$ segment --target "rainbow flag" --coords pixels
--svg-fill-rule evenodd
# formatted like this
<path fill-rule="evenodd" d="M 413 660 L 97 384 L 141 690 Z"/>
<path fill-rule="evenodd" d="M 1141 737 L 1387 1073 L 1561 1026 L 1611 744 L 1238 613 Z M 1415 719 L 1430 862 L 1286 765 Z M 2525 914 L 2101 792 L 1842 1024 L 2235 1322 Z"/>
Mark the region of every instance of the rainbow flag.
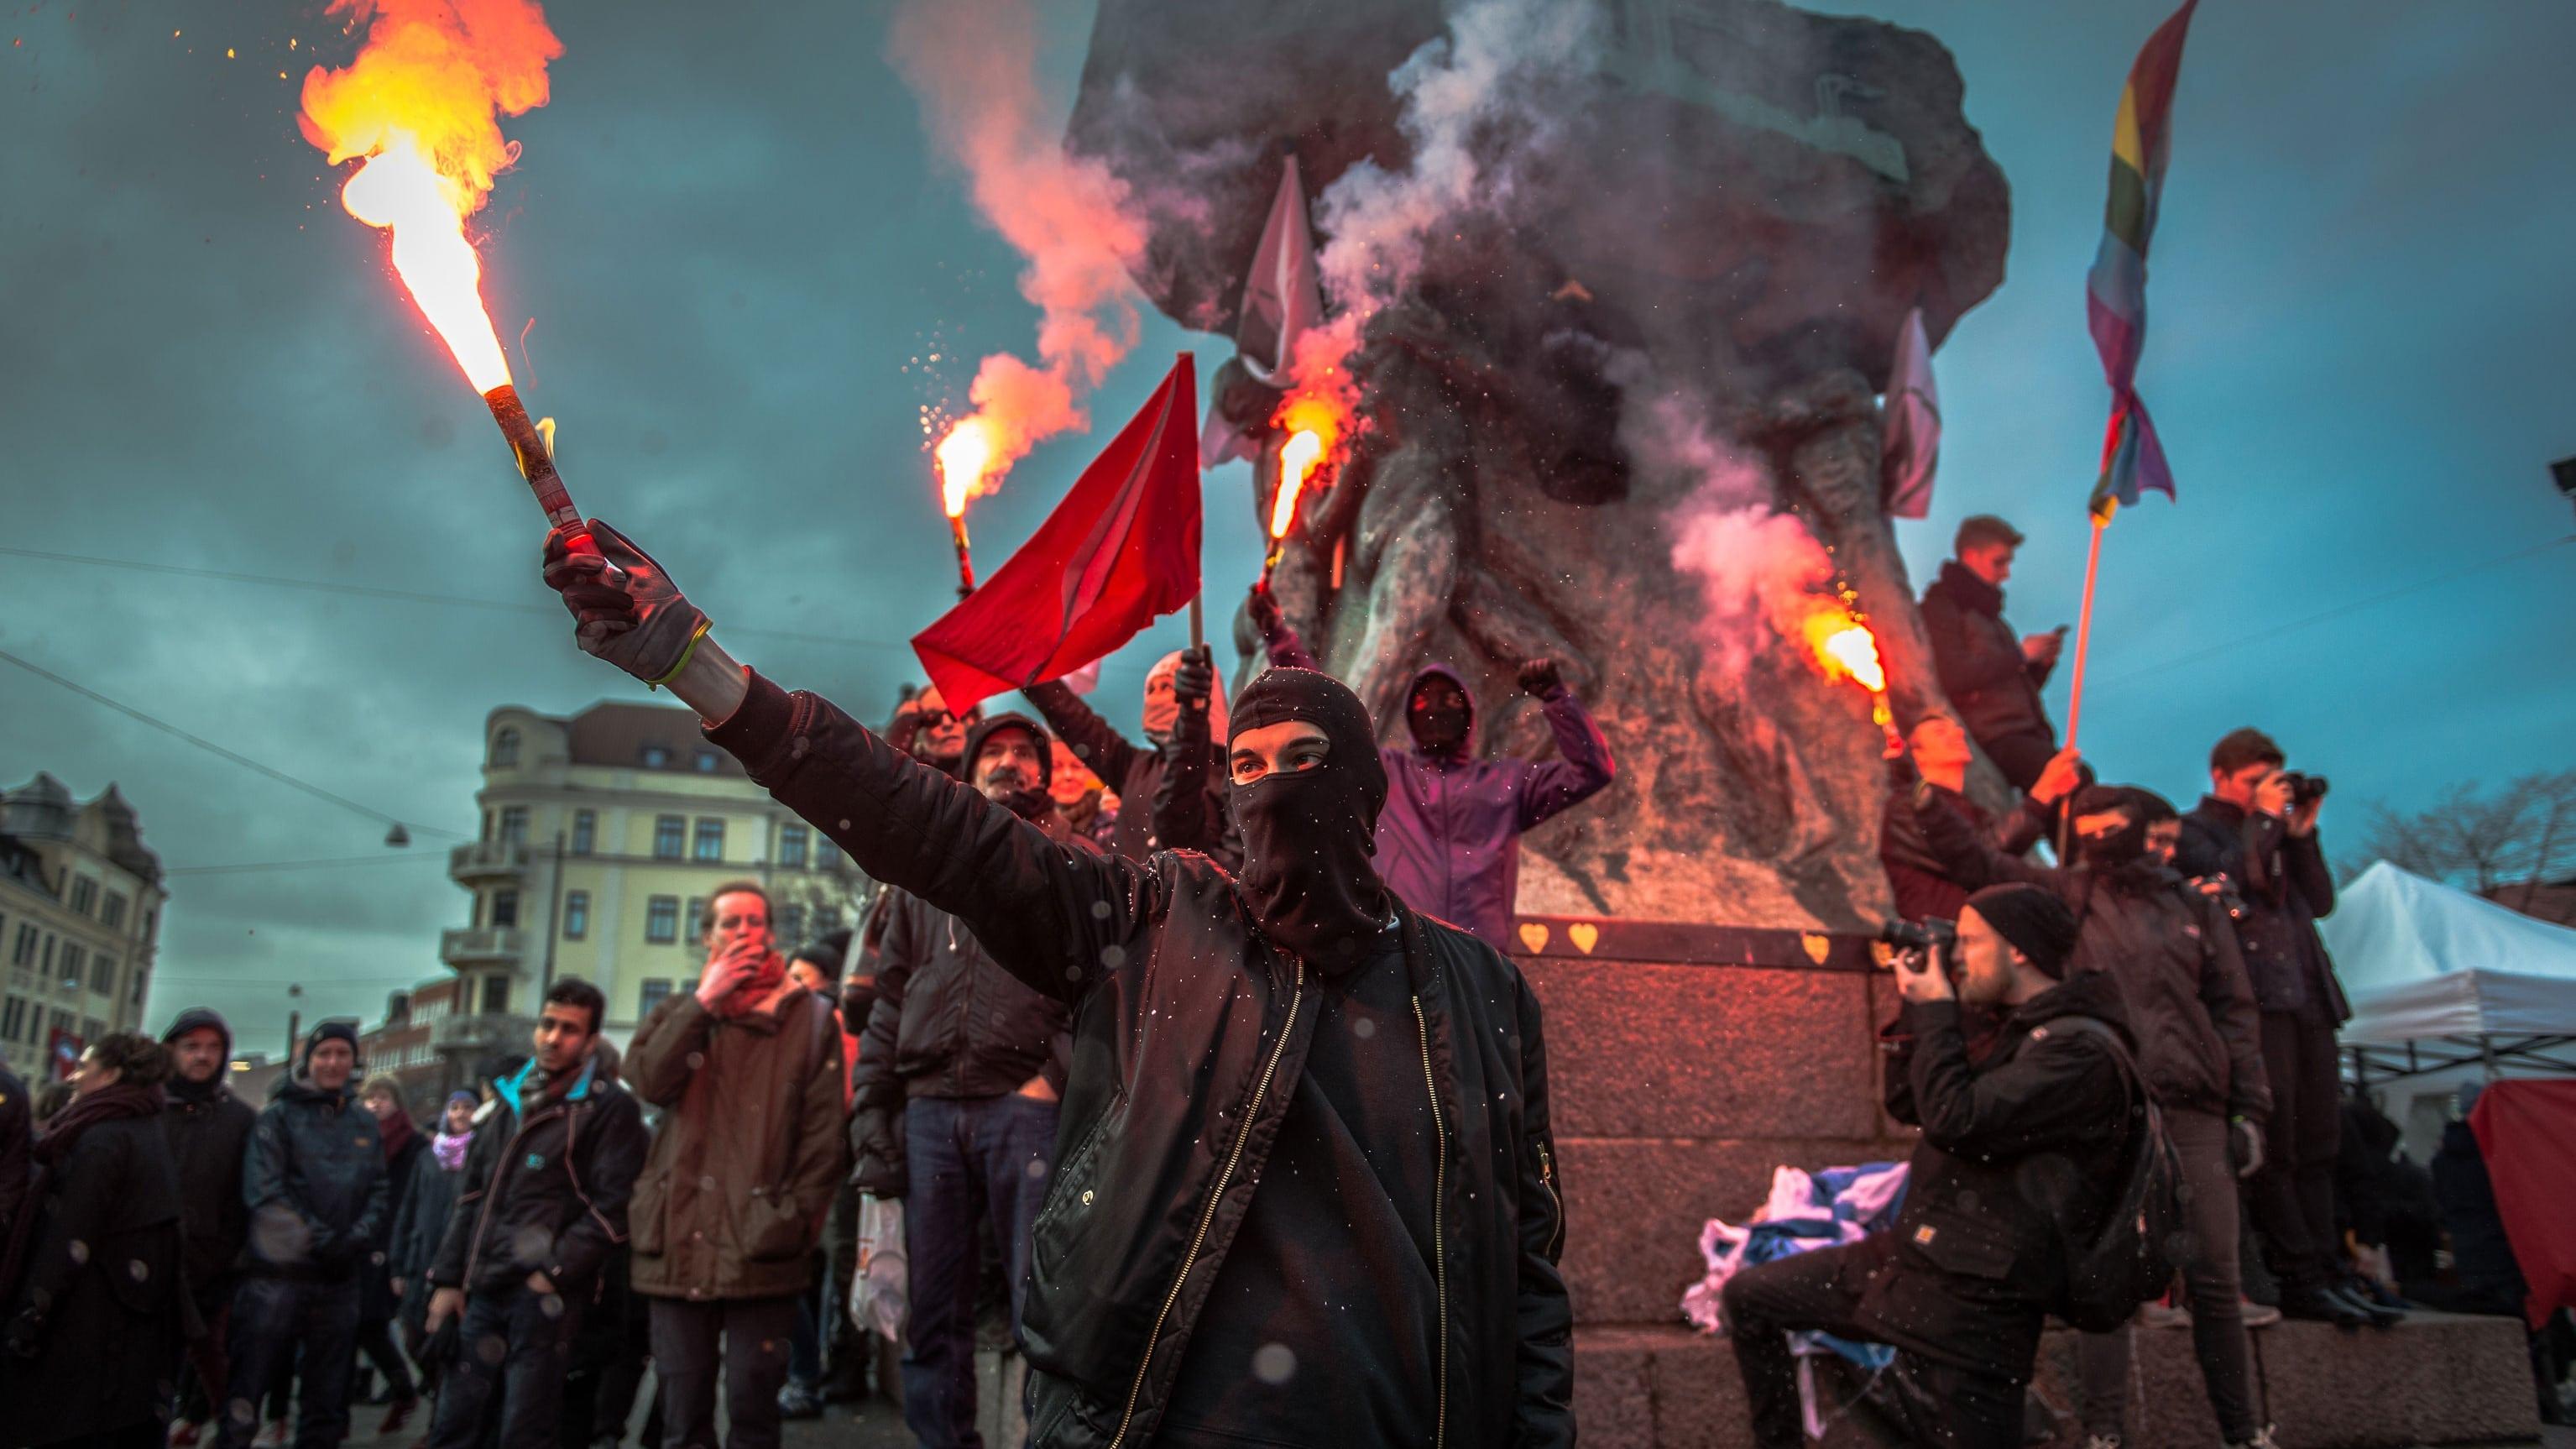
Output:
<path fill-rule="evenodd" d="M 2136 504 L 2142 489 L 2155 489 L 2173 498 L 2175 490 L 2165 456 L 2133 383 L 2145 332 L 2146 259 L 2157 216 L 2169 148 L 2171 104 L 2187 30 L 2198 0 L 2188 0 L 2146 41 L 2126 81 L 2116 121 L 2104 234 L 2087 280 L 2087 320 L 2113 396 L 2098 480 L 2089 505 L 2097 516 L 2108 518 L 2116 504 Z"/>

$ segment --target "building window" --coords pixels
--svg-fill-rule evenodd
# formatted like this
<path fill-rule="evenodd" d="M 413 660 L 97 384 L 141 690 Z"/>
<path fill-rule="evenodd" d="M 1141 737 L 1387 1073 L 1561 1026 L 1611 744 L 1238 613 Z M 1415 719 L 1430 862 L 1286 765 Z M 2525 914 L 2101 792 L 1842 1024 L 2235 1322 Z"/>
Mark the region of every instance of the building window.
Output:
<path fill-rule="evenodd" d="M 687 903 L 687 927 L 688 939 L 692 941 L 702 940 L 704 935 L 706 900 L 702 898 L 690 898 Z"/>
<path fill-rule="evenodd" d="M 500 811 L 499 831 L 500 839 L 507 844 L 520 845 L 525 843 L 529 820 L 527 807 L 522 806 L 508 806 Z"/>
<path fill-rule="evenodd" d="M 579 940 L 586 938 L 590 900 L 587 891 L 572 891 L 567 893 L 564 899 L 563 934 L 566 939 Z"/>
<path fill-rule="evenodd" d="M 649 769 L 660 769 L 669 766 L 670 752 L 667 746 L 659 744 L 645 744 L 640 748 L 639 759 L 642 766 Z"/>
<path fill-rule="evenodd" d="M 693 752 L 692 759 L 693 768 L 700 773 L 715 773 L 719 765 L 719 758 L 716 751 L 709 749 L 700 749 Z"/>
<path fill-rule="evenodd" d="M 62 986 L 68 990 L 78 990 L 82 983 L 83 969 L 87 954 L 84 947 L 70 942 L 63 942 L 60 960 L 60 978 Z"/>
<path fill-rule="evenodd" d="M 11 954 L 12 966 L 24 967 L 32 965 L 36 959 L 39 935 L 36 926 L 21 922 L 17 931 Z"/>
<path fill-rule="evenodd" d="M 807 865 L 809 837 L 807 829 L 799 824 L 781 827 L 779 843 L 779 862 L 782 867 L 800 869 Z"/>
<path fill-rule="evenodd" d="M 139 969 L 130 975 L 130 1004 L 139 1010 L 144 1004 L 148 979 L 147 971 Z"/>
<path fill-rule="evenodd" d="M 645 927 L 645 939 L 649 944 L 670 944 L 678 939 L 679 899 L 669 896 L 654 896 L 649 899 Z"/>
<path fill-rule="evenodd" d="M 70 905 L 72 910 L 85 917 L 90 915 L 95 904 L 98 891 L 98 882 L 92 878 L 75 876 L 71 882 Z"/>
<path fill-rule="evenodd" d="M 101 919 L 103 925 L 112 930 L 123 928 L 128 906 L 128 899 L 122 894 L 111 892 L 106 895 Z"/>
<path fill-rule="evenodd" d="M 495 974 L 485 978 L 483 982 L 481 1009 L 486 1014 L 502 1014 L 508 1011 L 510 978 L 504 974 Z"/>
<path fill-rule="evenodd" d="M 488 767 L 496 769 L 511 768 L 518 764 L 521 740 L 520 732 L 514 728 L 505 728 L 493 734 Z"/>
<path fill-rule="evenodd" d="M 594 853 L 596 832 L 596 812 L 587 808 L 575 811 L 571 835 L 570 850 L 572 854 L 586 856 Z"/>
<path fill-rule="evenodd" d="M 145 911 L 141 937 L 148 942 L 156 938 L 157 930 L 157 909 Z"/>
<path fill-rule="evenodd" d="M 117 963 L 113 958 L 102 955 L 93 958 L 90 970 L 90 988 L 94 993 L 113 996 L 115 988 Z"/>
<path fill-rule="evenodd" d="M 639 1019 L 649 1014 L 673 993 L 673 982 L 668 979 L 646 979 L 641 983 L 638 1001 L 638 1013 Z"/>
<path fill-rule="evenodd" d="M 817 938 L 828 936 L 842 928 L 843 920 L 841 908 L 833 905 L 823 905 L 816 908 L 814 914 L 814 930 Z"/>
<path fill-rule="evenodd" d="M 501 889 L 493 892 L 491 900 L 490 923 L 494 929 L 515 929 L 518 924 L 519 891 L 513 889 Z"/>
<path fill-rule="evenodd" d="M 663 815 L 656 818 L 653 852 L 655 859 L 679 859 L 683 857 L 686 825 L 684 818 L 677 815 Z"/>
<path fill-rule="evenodd" d="M 0 1040 L 14 1041 L 18 1039 L 25 1014 L 25 1004 L 20 998 L 10 997 L 0 1009 Z"/>
<path fill-rule="evenodd" d="M 781 909 L 774 937 L 777 944 L 784 950 L 792 951 L 798 948 L 804 941 L 805 908 L 801 905 L 788 905 Z"/>
<path fill-rule="evenodd" d="M 839 868 L 840 854 L 837 847 L 829 837 L 818 834 L 814 841 L 812 867 L 818 870 L 835 870 Z"/>
<path fill-rule="evenodd" d="M 692 851 L 693 859 L 702 862 L 721 862 L 724 857 L 725 822 L 721 819 L 702 818 L 696 821 Z"/>

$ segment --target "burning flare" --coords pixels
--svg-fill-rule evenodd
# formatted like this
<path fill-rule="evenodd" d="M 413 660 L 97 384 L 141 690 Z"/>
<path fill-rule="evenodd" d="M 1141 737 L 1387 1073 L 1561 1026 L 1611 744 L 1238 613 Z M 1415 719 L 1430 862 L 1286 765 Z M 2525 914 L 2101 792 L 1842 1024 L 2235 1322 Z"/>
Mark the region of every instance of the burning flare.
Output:
<path fill-rule="evenodd" d="M 1313 430 L 1299 430 L 1283 444 L 1280 457 L 1280 477 L 1274 498 L 1268 533 L 1273 540 L 1284 539 L 1295 517 L 1299 498 L 1309 474 L 1322 455 L 1322 438 Z"/>
<path fill-rule="evenodd" d="M 1293 526 L 1303 492 L 1325 462 L 1332 458 L 1345 433 L 1346 402 L 1335 394 L 1323 392 L 1294 392 L 1283 401 L 1273 421 L 1289 435 L 1281 447 L 1279 479 L 1272 503 L 1268 533 L 1275 546 L 1284 540 Z"/>
<path fill-rule="evenodd" d="M 517 148 L 500 134 L 497 116 L 522 114 L 548 100 L 547 63 L 563 50 L 533 0 L 332 0 L 326 9 L 365 35 L 358 55 L 345 69 L 313 68 L 303 82 L 301 128 L 334 165 L 358 157 L 363 163 L 344 188 L 342 202 L 359 221 L 391 231 L 393 267 L 478 392 L 487 394 L 511 381 L 498 338 L 479 295 L 480 266 L 463 224 L 487 200 L 496 173 L 516 161 Z"/>
<path fill-rule="evenodd" d="M 991 490 L 988 483 L 996 453 L 991 422 L 980 416 L 971 416 L 954 425 L 936 447 L 935 454 L 942 479 L 943 512 L 951 519 L 961 519 L 970 500 Z"/>
<path fill-rule="evenodd" d="M 1848 678 L 1860 684 L 1872 694 L 1884 694 L 1887 684 L 1874 636 L 1867 627 L 1841 608 L 1828 608 L 1810 616 L 1805 626 L 1806 639 L 1818 662 L 1829 678 Z"/>

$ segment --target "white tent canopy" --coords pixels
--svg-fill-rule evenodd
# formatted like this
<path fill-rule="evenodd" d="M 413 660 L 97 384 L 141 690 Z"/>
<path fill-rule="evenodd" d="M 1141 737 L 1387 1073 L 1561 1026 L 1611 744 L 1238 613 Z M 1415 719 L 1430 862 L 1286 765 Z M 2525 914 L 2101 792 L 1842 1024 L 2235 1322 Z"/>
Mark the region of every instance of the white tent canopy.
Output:
<path fill-rule="evenodd" d="M 2437 1038 L 2576 1036 L 2576 930 L 2542 921 L 2379 861 L 2339 892 L 2335 911 L 2318 923 L 2355 1015 L 2339 1034 L 2345 1046 L 2394 1046 Z"/>

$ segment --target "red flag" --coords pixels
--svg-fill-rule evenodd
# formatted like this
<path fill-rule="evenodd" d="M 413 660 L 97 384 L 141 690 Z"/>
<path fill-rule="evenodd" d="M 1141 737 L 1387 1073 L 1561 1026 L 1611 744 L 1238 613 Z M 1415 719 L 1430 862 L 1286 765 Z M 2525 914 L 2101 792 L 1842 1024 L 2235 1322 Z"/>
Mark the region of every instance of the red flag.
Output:
<path fill-rule="evenodd" d="M 1153 396 L 1086 471 L 1030 540 L 969 597 L 913 638 L 914 649 L 951 710 L 961 711 L 990 695 L 1061 677 L 1118 649 L 1159 616 L 1180 609 L 1199 591 L 1201 505 L 1194 374 L 1191 356 L 1185 352 Z"/>

